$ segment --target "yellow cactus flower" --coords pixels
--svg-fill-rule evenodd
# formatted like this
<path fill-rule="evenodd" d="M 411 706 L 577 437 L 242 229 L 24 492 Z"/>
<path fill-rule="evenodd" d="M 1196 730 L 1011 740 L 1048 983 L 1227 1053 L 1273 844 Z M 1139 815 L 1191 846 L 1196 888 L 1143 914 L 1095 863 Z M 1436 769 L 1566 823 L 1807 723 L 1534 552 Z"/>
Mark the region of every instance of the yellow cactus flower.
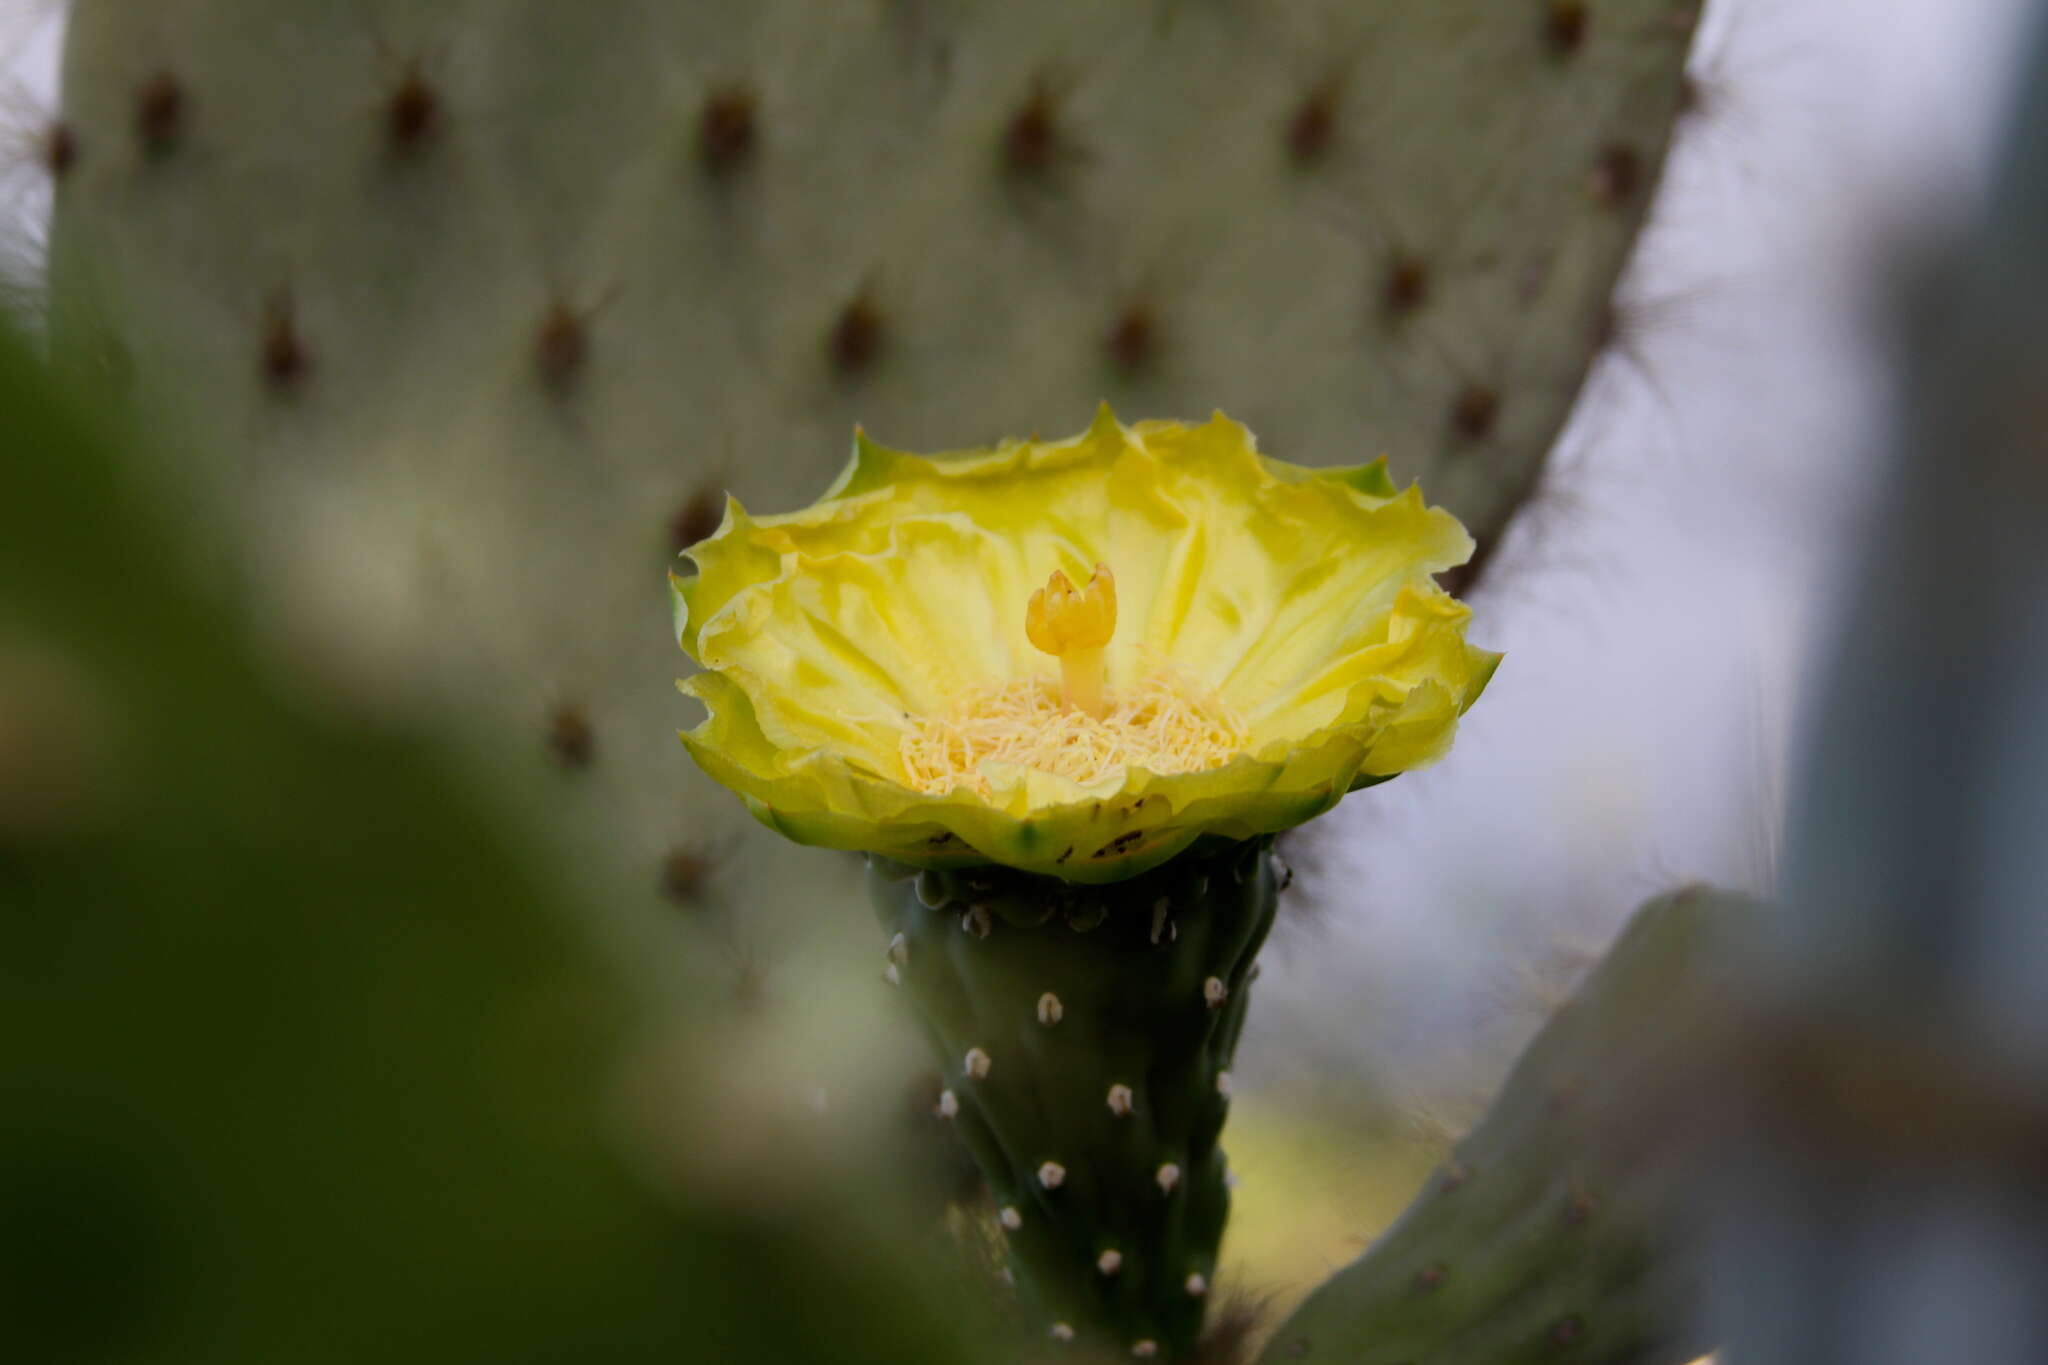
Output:
<path fill-rule="evenodd" d="M 1473 543 L 1454 516 L 1391 484 L 1383 463 L 1318 471 L 1264 457 L 1238 422 L 1121 424 L 1105 406 L 1087 432 L 1062 442 L 1016 441 L 927 459 L 857 437 L 851 464 L 813 507 L 758 519 L 730 501 L 720 530 L 688 551 L 697 573 L 672 577 L 679 643 L 705 670 L 679 684 L 710 711 L 682 740 L 706 772 L 738 793 L 762 822 L 802 843 L 868 851 L 926 867 L 991 862 L 1080 882 L 1113 882 L 1157 866 L 1206 834 L 1241 840 L 1282 831 L 1329 809 L 1347 792 L 1441 757 L 1499 658 L 1464 641 L 1469 612 L 1431 578 L 1467 560 Z"/>

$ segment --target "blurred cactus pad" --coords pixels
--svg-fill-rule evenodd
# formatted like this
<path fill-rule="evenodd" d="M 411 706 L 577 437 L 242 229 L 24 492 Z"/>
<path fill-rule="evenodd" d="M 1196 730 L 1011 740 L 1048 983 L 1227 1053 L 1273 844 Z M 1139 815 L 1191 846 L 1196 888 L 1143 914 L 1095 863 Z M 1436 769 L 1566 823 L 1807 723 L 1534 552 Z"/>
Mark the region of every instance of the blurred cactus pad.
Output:
<path fill-rule="evenodd" d="M 1611 293 L 1646 212 L 1680 105 L 1694 9 L 1664 0 L 1374 0 L 1266 6 L 1208 0 L 1014 5 L 962 0 L 734 4 L 672 1 L 78 0 L 69 29 L 50 265 L 52 338 L 58 358 L 142 421 L 180 423 L 308 666 L 348 684 L 431 681 L 496 742 L 566 768 L 564 798 L 619 881 L 622 910 L 729 895 L 755 914 L 821 919 L 820 886 L 859 896 L 835 860 L 727 850 L 747 823 L 672 741 L 694 710 L 674 697 L 664 571 L 678 548 L 716 528 L 727 488 L 759 512 L 812 498 L 844 460 L 855 424 L 906 448 L 949 449 L 1081 425 L 1104 397 L 1132 416 L 1241 416 L 1276 456 L 1348 464 L 1383 453 L 1490 545 L 1531 489 L 1603 336 Z"/>
<path fill-rule="evenodd" d="M 852 860 L 786 851 L 691 765 L 673 733 L 698 718 L 669 685 L 685 662 L 670 633 L 665 571 L 678 551 L 716 528 L 728 490 L 762 513 L 809 501 L 842 465 L 856 424 L 906 449 L 955 449 L 1081 426 L 1104 398 L 1132 417 L 1241 416 L 1275 456 L 1310 464 L 1353 464 L 1380 454 L 1473 529 L 1484 555 L 1534 487 L 1608 328 L 1612 292 L 1646 215 L 1681 106 L 1696 6 L 1658 0 L 1375 0 L 1266 6 L 1228 0 L 1003 5 L 981 0 L 713 3 L 698 0 L 75 0 L 65 57 L 48 300 L 52 355 L 112 415 L 162 428 L 203 491 L 205 538 L 254 582 L 269 658 L 352 704 L 417 704 L 544 778 L 588 889 L 637 948 L 671 946 L 652 925 L 667 901 L 720 928 L 747 995 L 792 954 L 874 992 L 787 991 L 834 1040 L 863 1037 L 886 1003 L 872 956 Z M 835 1077 L 835 1100 L 872 1076 Z"/>
<path fill-rule="evenodd" d="M 15 337 L 0 330 L 0 582 L 0 1044 L 0 1358 L 12 1362 L 144 1362 L 963 1361 L 972 1339 L 946 1283 L 854 1188 L 799 1184 L 787 1200 L 743 1199 L 686 1174 L 692 1155 L 741 1122 L 693 1066 L 668 1069 L 706 1121 L 665 1142 L 634 1112 L 627 1038 L 640 1023 L 628 982 L 605 963 L 518 807 L 466 778 L 428 727 L 337 714 L 292 684 L 248 635 L 242 599 L 196 570 L 198 544 L 173 497 L 61 407 Z"/>

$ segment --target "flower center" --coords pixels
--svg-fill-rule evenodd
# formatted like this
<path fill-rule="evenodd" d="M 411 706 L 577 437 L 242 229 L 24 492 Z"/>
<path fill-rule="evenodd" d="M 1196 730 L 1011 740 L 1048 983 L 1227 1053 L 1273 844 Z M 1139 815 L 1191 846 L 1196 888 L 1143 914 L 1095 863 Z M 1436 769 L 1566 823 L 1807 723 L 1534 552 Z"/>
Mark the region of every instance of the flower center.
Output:
<path fill-rule="evenodd" d="M 1101 717 L 1063 704 L 1060 687 L 1049 679 L 1015 681 L 979 689 L 957 698 L 947 715 L 918 717 L 902 741 L 900 751 L 908 786 L 940 795 L 962 785 L 989 797 L 994 791 L 983 764 L 1017 765 L 1091 785 L 1135 767 L 1156 773 L 1188 772 L 1221 766 L 1249 746 L 1249 732 L 1231 708 L 1200 682 L 1169 668 L 1156 671 L 1134 686 L 1107 693 Z"/>
<path fill-rule="evenodd" d="M 901 756 L 909 786 L 939 795 L 962 785 L 987 796 L 994 793 L 983 764 L 1025 767 L 1090 785 L 1137 767 L 1155 773 L 1190 772 L 1219 766 L 1249 747 L 1249 733 L 1237 714 L 1201 681 L 1167 665 L 1153 669 L 1134 685 L 1111 691 L 1105 683 L 1104 653 L 1117 621 L 1114 579 L 1106 565 L 1098 565 L 1088 584 L 1078 589 L 1058 571 L 1027 605 L 1026 630 L 1032 644 L 1061 661 L 1061 680 L 1033 679 L 986 686 L 956 697 L 945 715 L 919 717 L 901 742 Z"/>

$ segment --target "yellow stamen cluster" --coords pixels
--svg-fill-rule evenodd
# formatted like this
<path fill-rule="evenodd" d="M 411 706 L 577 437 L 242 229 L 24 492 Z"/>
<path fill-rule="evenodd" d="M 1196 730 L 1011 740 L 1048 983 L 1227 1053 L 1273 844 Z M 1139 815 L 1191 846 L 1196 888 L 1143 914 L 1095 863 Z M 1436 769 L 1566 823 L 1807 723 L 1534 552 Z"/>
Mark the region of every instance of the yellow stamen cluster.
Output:
<path fill-rule="evenodd" d="M 1133 686 L 1105 696 L 1101 716 L 1063 705 L 1060 690 L 1049 679 L 1009 682 L 962 696 L 947 715 L 919 718 L 902 740 L 900 753 L 908 786 L 939 795 L 963 786 L 987 797 L 994 793 L 982 764 L 1020 765 L 1089 785 L 1133 768 L 1160 773 L 1191 772 L 1220 766 L 1248 748 L 1249 730 L 1229 706 L 1196 679 L 1161 668 Z"/>
<path fill-rule="evenodd" d="M 1107 565 L 1098 563 L 1085 587 L 1077 589 L 1062 571 L 1054 571 L 1046 586 L 1033 594 L 1026 609 L 1026 634 L 1035 647 L 1060 659 L 1063 696 L 1066 706 L 1100 718 L 1105 712 L 1103 652 L 1114 632 L 1118 610 L 1113 576 Z"/>

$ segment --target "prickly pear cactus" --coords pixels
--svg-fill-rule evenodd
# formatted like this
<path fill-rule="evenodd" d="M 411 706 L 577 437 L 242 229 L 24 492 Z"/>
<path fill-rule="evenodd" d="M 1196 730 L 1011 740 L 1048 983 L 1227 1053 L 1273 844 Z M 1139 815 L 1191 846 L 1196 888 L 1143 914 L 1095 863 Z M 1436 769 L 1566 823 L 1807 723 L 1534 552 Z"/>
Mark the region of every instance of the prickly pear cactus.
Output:
<path fill-rule="evenodd" d="M 1186 1360 L 1197 1344 L 1229 1204 L 1229 1171 L 1219 1140 L 1229 1104 L 1229 1067 L 1244 1020 L 1255 957 L 1271 925 L 1277 898 L 1269 841 L 1220 842 L 1113 887 L 1082 887 L 993 866 L 950 872 L 870 859 L 870 895 L 890 941 L 885 975 L 909 994 L 947 1079 L 937 1111 L 956 1126 L 990 1181 L 1015 1281 L 1039 1340 L 1089 1344 L 1166 1360 Z"/>
<path fill-rule="evenodd" d="M 567 769 L 565 800 L 620 867 L 615 906 L 744 897 L 763 940 L 796 940 L 776 907 L 809 916 L 828 861 L 722 855 L 737 826 L 667 737 L 691 716 L 672 696 L 662 570 L 675 549 L 713 529 L 725 486 L 755 505 L 784 505 L 823 486 L 857 421 L 894 443 L 940 448 L 1079 425 L 1105 396 L 1134 414 L 1200 416 L 1222 406 L 1298 460 L 1350 463 L 1383 451 L 1489 543 L 1527 492 L 1590 362 L 1611 288 L 1643 217 L 1677 109 L 1693 7 L 1668 0 L 1382 0 L 1280 7 L 901 0 L 826 5 L 524 0 L 338 4 L 301 0 L 78 0 L 64 75 L 65 159 L 52 236 L 53 332 L 58 354 L 150 416 L 176 411 L 241 517 L 300 655 L 336 677 L 434 667 L 490 735 Z"/>
<path fill-rule="evenodd" d="M 1349 1365 L 1500 1365 L 1568 1359 L 1588 1365 L 1680 1365 L 1713 1344 L 1698 1317 L 1698 1210 L 1689 1201 L 1701 1164 L 1699 1116 L 1671 1095 L 1690 1037 L 1729 996 L 1730 945 L 1755 926 L 1756 906 L 1739 898 L 1690 889 L 1645 905 L 1589 981 L 1532 1042 L 1482 1121 L 1460 1144 L 1403 1217 L 1370 1251 L 1322 1285 L 1273 1336 L 1263 1362 L 1342 1361 Z"/>

